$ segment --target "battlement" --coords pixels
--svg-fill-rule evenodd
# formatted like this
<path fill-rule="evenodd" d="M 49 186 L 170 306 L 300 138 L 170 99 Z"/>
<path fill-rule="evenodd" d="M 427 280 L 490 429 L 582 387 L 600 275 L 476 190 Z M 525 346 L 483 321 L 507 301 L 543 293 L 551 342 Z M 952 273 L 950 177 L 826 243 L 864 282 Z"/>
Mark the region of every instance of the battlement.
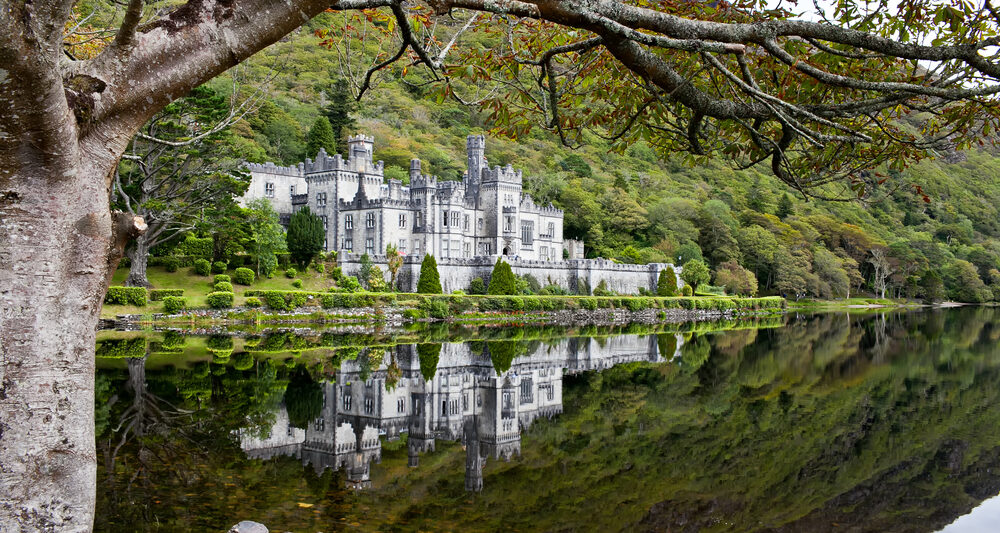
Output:
<path fill-rule="evenodd" d="M 279 166 L 272 162 L 267 162 L 262 164 L 256 163 L 247 163 L 246 168 L 251 172 L 255 172 L 296 177 L 300 177 L 303 176 L 303 168 L 300 163 L 298 166 Z"/>
<path fill-rule="evenodd" d="M 482 182 L 501 182 L 521 184 L 523 179 L 521 170 L 513 168 L 512 164 L 508 164 L 504 167 L 498 166 L 491 168 L 487 167 L 482 170 L 481 176 Z"/>
<path fill-rule="evenodd" d="M 332 157 L 327 154 L 324 148 L 320 148 L 315 160 L 307 158 L 304 163 L 301 163 L 305 174 L 311 174 L 330 171 L 343 170 L 347 168 L 341 154 L 335 154 Z"/>
<path fill-rule="evenodd" d="M 436 176 L 422 175 L 411 177 L 410 186 L 411 190 L 425 188 L 436 189 L 438 185 L 438 179 Z"/>
<path fill-rule="evenodd" d="M 348 144 L 357 142 L 361 142 L 374 143 L 374 137 L 361 133 L 357 135 L 348 137 Z"/>

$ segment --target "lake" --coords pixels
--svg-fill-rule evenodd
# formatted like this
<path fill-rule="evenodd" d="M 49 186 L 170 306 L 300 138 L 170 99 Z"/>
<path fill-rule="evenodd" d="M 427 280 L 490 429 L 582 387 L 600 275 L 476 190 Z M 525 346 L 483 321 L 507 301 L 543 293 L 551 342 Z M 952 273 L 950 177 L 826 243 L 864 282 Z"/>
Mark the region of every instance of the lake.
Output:
<path fill-rule="evenodd" d="M 883 313 L 828 313 L 675 325 L 559 328 L 521 324 L 507 327 L 431 325 L 410 329 L 372 329 L 364 325 L 292 330 L 104 332 L 99 332 L 96 407 L 99 461 L 97 531 L 223 531 L 240 520 L 256 520 L 276 531 L 934 531 L 993 531 L 998 530 L 1000 465 L 1000 311 L 987 307 Z"/>

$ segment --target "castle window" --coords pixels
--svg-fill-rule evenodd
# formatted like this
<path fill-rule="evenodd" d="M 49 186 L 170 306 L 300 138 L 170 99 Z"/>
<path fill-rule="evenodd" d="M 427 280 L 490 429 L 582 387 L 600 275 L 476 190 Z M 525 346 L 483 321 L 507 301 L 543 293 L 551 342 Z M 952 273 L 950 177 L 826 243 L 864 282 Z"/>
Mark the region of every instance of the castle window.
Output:
<path fill-rule="evenodd" d="M 523 378 L 520 385 L 520 404 L 533 403 L 533 382 L 531 378 Z"/>
<path fill-rule="evenodd" d="M 463 253 L 464 257 L 468 258 L 471 257 L 471 243 L 467 242 L 465 242 L 463 246 Z"/>
<path fill-rule="evenodd" d="M 266 183 L 265 184 L 265 197 L 273 198 L 275 195 L 275 186 L 273 182 L 268 182 Z"/>
<path fill-rule="evenodd" d="M 460 213 L 456 211 L 457 212 L 452 212 L 451 217 L 452 227 L 459 227 L 459 225 Z"/>
<path fill-rule="evenodd" d="M 405 254 L 407 250 L 407 239 L 400 239 L 399 242 L 398 251 L 401 253 Z"/>
<path fill-rule="evenodd" d="M 415 227 L 419 229 L 422 225 L 422 213 L 420 212 L 416 212 L 415 215 Z"/>
<path fill-rule="evenodd" d="M 455 255 L 455 257 L 458 257 L 460 252 L 460 241 L 456 240 L 452 240 L 452 249 Z"/>
<path fill-rule="evenodd" d="M 346 411 L 350 411 L 351 409 L 352 398 L 349 392 L 345 391 L 344 395 L 343 396 L 343 409 Z"/>
<path fill-rule="evenodd" d="M 413 249 L 415 254 L 419 254 L 421 250 L 421 241 L 419 240 L 413 240 L 414 244 Z"/>
<path fill-rule="evenodd" d="M 400 214 L 399 217 L 399 228 L 405 228 L 406 226 L 406 215 L 404 214 Z"/>
<path fill-rule="evenodd" d="M 325 429 L 325 419 L 323 418 L 319 418 L 314 421 L 314 429 L 318 431 L 324 431 Z"/>
<path fill-rule="evenodd" d="M 376 217 L 375 213 L 371 212 L 370 212 L 366 214 L 366 227 L 369 228 L 374 228 L 375 226 Z"/>
<path fill-rule="evenodd" d="M 365 414 L 372 414 L 374 411 L 374 398 L 369 396 L 365 396 L 364 401 L 364 410 Z"/>
<path fill-rule="evenodd" d="M 343 249 L 348 250 L 353 250 L 353 240 L 349 238 L 348 238 L 344 240 L 344 244 Z"/>
<path fill-rule="evenodd" d="M 328 218 L 326 215 L 322 215 L 321 218 L 323 225 L 324 229 L 327 229 L 328 227 Z"/>
<path fill-rule="evenodd" d="M 327 194 L 325 193 L 317 193 L 316 198 L 316 203 L 318 207 L 325 207 L 326 205 Z"/>
<path fill-rule="evenodd" d="M 522 245 L 529 246 L 533 244 L 533 239 L 534 235 L 533 230 L 533 222 L 529 221 L 523 221 L 521 224 L 521 233 Z"/>
<path fill-rule="evenodd" d="M 548 234 L 549 238 L 554 238 L 555 223 L 553 222 L 549 222 L 548 225 Z"/>
<path fill-rule="evenodd" d="M 448 227 L 449 218 L 448 213 L 449 212 L 443 212 L 442 215 L 442 226 L 444 227 Z"/>
<path fill-rule="evenodd" d="M 484 220 L 483 218 L 479 218 L 478 221 L 478 228 L 479 230 L 483 230 L 484 226 Z"/>
<path fill-rule="evenodd" d="M 353 228 L 353 216 L 349 214 L 345 216 L 345 229 L 348 230 L 352 230 Z"/>
<path fill-rule="evenodd" d="M 468 215 L 464 215 L 463 225 L 463 229 L 468 230 L 469 228 L 469 217 Z"/>
<path fill-rule="evenodd" d="M 290 188 L 290 195 L 294 196 L 295 194 L 295 185 L 291 185 Z"/>
<path fill-rule="evenodd" d="M 543 262 L 548 260 L 548 248 L 546 247 L 541 247 L 539 252 L 540 254 L 540 258 Z"/>
<path fill-rule="evenodd" d="M 397 401 L 397 413 L 403 413 L 405 410 L 405 399 L 403 398 L 398 398 Z"/>
<path fill-rule="evenodd" d="M 372 238 L 367 238 L 366 240 L 365 247 L 366 253 L 370 255 L 374 254 L 374 239 Z"/>
<path fill-rule="evenodd" d="M 446 258 L 450 257 L 450 241 L 448 240 L 443 240 L 442 243 L 442 257 Z"/>
<path fill-rule="evenodd" d="M 514 217 L 512 216 L 505 216 L 504 219 L 504 226 L 503 231 L 506 232 L 512 232 L 513 222 Z"/>

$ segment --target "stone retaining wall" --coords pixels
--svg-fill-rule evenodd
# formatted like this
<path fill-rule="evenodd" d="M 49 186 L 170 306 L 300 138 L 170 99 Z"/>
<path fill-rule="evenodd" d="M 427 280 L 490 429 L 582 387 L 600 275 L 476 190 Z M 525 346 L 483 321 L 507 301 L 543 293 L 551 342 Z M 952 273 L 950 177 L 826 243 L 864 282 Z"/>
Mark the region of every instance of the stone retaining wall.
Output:
<path fill-rule="evenodd" d="M 532 275 L 543 287 L 554 283 L 574 294 L 590 294 L 603 280 L 608 289 L 619 294 L 638 294 L 640 287 L 655 292 L 659 273 L 665 269 L 673 269 L 678 288 L 684 286 L 679 275 L 682 268 L 666 263 L 652 263 L 645 265 L 623 264 L 603 259 L 582 259 L 558 261 L 538 261 L 517 259 L 506 257 L 505 261 L 509 263 L 515 275 Z M 487 285 L 498 256 L 470 258 L 442 258 L 437 261 L 443 292 L 448 293 L 458 290 L 466 290 L 473 279 L 480 276 Z M 398 289 L 404 292 L 415 292 L 419 276 L 422 257 L 406 256 L 397 276 Z M 341 254 L 337 260 L 345 275 L 357 275 L 360 265 L 360 254 Z M 388 275 L 385 255 L 374 255 L 371 260 Z"/>

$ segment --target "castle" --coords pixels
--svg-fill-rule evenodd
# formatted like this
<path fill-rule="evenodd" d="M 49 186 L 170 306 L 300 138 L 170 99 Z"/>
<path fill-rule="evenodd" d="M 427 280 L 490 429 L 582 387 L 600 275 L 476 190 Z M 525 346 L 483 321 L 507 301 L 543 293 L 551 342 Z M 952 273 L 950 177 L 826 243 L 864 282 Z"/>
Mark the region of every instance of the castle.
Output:
<path fill-rule="evenodd" d="M 411 159 L 408 185 L 397 179 L 385 179 L 383 161 L 373 161 L 374 139 L 366 135 L 350 136 L 347 160 L 338 154 L 331 157 L 322 148 L 314 160 L 308 159 L 291 168 L 268 164 L 248 164 L 252 182 L 241 201 L 262 198 L 269 200 L 286 225 L 294 212 L 306 206 L 322 220 L 326 231 L 325 250 L 338 252 L 338 262 L 347 276 L 359 272 L 361 254 L 367 254 L 375 264 L 386 264 L 386 247 L 393 244 L 402 255 L 404 263 L 397 276 L 398 290 L 415 292 L 422 257 L 428 253 L 436 257 L 444 292 L 466 289 L 477 276 L 487 282 L 497 258 L 502 256 L 515 274 L 533 277 L 541 285 L 557 285 L 576 294 L 588 294 L 601 284 L 618 294 L 636 294 L 640 289 L 655 290 L 659 272 L 671 268 L 680 287 L 679 268 L 660 263 L 641 265 L 620 264 L 606 259 L 584 259 L 583 243 L 563 236 L 563 212 L 551 205 L 539 206 L 523 190 L 522 173 L 511 166 L 490 168 L 485 157 L 485 136 L 473 134 L 467 138 L 467 169 L 461 181 L 440 180 L 422 173 L 420 159 Z"/>
<path fill-rule="evenodd" d="M 343 361 L 335 379 L 324 382 L 322 412 L 303 429 L 292 427 L 284 406 L 277 408 L 274 422 L 264 438 L 249 431 L 240 431 L 240 445 L 249 458 L 264 459 L 287 455 L 312 466 L 318 475 L 327 469 L 344 470 L 348 488 L 365 489 L 372 486 L 371 463 L 381 463 L 383 441 L 398 441 L 405 433 L 409 467 L 418 467 L 420 455 L 435 451 L 437 440 L 461 441 L 466 451 L 465 486 L 470 492 L 483 490 L 483 467 L 487 460 L 508 460 L 521 453 L 521 433 L 540 417 L 549 418 L 562 412 L 562 380 L 568 374 L 607 369 L 619 364 L 641 361 L 662 362 L 679 356 L 684 339 L 677 334 L 563 338 L 554 343 L 524 343 L 528 351 L 514 359 L 509 369 L 500 372 L 491 360 L 494 343 L 446 343 L 441 346 L 433 376 L 425 376 L 416 345 L 398 345 L 383 355 L 377 368 L 363 372 L 360 357 Z M 388 383 L 390 361 L 397 365 L 400 373 L 397 383 Z"/>
<path fill-rule="evenodd" d="M 523 192 L 522 173 L 511 166 L 490 168 L 485 157 L 485 136 L 475 135 L 467 137 L 467 169 L 461 181 L 440 180 L 422 173 L 420 159 L 410 160 L 408 187 L 401 180 L 385 179 L 383 161 L 373 161 L 374 139 L 363 134 L 349 138 L 347 160 L 338 154 L 331 157 L 322 148 L 314 160 L 308 159 L 294 167 L 280 167 L 272 163 L 247 165 L 252 177 L 250 187 L 243 199 L 267 198 L 285 222 L 296 211 L 306 206 L 323 221 L 326 232 L 325 249 L 346 253 L 384 254 L 387 245 L 393 245 L 404 255 L 421 256 L 428 252 L 439 259 L 481 257 L 499 255 L 537 261 L 553 261 L 583 257 L 582 243 L 563 239 L 563 212 L 551 205 L 539 206 Z"/>

